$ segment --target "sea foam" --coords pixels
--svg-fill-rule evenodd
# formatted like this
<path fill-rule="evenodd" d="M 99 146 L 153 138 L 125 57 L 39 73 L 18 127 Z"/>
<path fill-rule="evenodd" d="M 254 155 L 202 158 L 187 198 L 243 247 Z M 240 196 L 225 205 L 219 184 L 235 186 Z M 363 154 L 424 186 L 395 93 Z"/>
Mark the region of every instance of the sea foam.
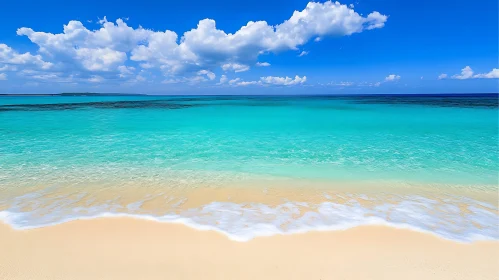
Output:
<path fill-rule="evenodd" d="M 327 201 L 319 203 L 299 202 L 290 201 L 274 206 L 258 203 L 212 202 L 199 207 L 174 211 L 159 215 L 150 214 L 140 210 L 142 202 L 140 201 L 124 206 L 110 203 L 88 207 L 84 206 L 72 207 L 73 200 L 63 203 L 52 203 L 43 207 L 36 208 L 40 203 L 32 205 L 32 211 L 22 211 L 20 201 L 29 198 L 37 198 L 36 194 L 29 194 L 18 198 L 8 209 L 0 212 L 0 220 L 19 230 L 55 225 L 69 221 L 107 217 L 129 217 L 169 223 L 180 223 L 199 230 L 212 230 L 222 233 L 232 240 L 241 242 L 250 240 L 256 237 L 300 233 L 311 231 L 328 231 L 343 230 L 364 225 L 380 225 L 406 229 L 433 234 L 443 238 L 460 242 L 471 242 L 479 240 L 499 240 L 499 219 L 496 206 L 466 198 L 467 210 L 463 211 L 453 203 L 447 203 L 416 195 L 404 196 L 402 200 L 395 202 L 377 203 L 371 206 L 364 206 L 353 198 L 346 203 L 338 203 Z M 369 199 L 363 195 L 363 199 Z"/>

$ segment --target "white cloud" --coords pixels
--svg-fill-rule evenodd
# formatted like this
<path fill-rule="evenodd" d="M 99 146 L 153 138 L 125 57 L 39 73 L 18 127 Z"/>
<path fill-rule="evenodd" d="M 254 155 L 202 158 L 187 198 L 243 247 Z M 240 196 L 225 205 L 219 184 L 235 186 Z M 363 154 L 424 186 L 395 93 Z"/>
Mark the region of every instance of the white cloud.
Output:
<path fill-rule="evenodd" d="M 262 67 L 266 67 L 271 66 L 271 64 L 267 62 L 258 62 L 257 61 L 256 66 Z"/>
<path fill-rule="evenodd" d="M 228 80 L 227 76 L 225 75 L 221 75 L 221 77 L 219 83 L 217 83 L 218 85 L 225 84 Z"/>
<path fill-rule="evenodd" d="M 87 70 L 92 71 L 111 71 L 123 65 L 127 58 L 126 53 L 117 51 L 107 48 L 96 49 L 84 48 L 79 49 L 75 50 L 75 58 L 80 61 L 82 66 Z"/>
<path fill-rule="evenodd" d="M 445 79 L 449 76 L 447 74 L 443 73 L 444 74 L 440 74 L 438 77 L 439 80 Z"/>
<path fill-rule="evenodd" d="M 210 79 L 208 80 L 213 80 L 217 77 L 216 76 L 213 72 L 206 70 L 201 70 L 196 73 L 199 75 L 205 75 Z"/>
<path fill-rule="evenodd" d="M 385 78 L 385 81 L 390 82 L 388 81 L 393 81 L 400 80 L 401 77 L 399 75 L 391 74 L 389 75 Z"/>
<path fill-rule="evenodd" d="M 158 70 L 167 77 L 185 77 L 188 82 L 202 80 L 197 73 L 204 70 L 212 72 L 219 67 L 236 72 L 248 71 L 250 65 L 254 65 L 260 55 L 271 52 L 276 53 L 288 50 L 296 50 L 311 40 L 318 40 L 327 36 L 346 36 L 377 28 L 382 28 L 388 17 L 375 11 L 363 17 L 353 10 L 353 6 L 342 5 L 338 2 L 327 1 L 323 3 L 309 2 L 303 10 L 294 12 L 289 19 L 273 26 L 264 21 L 251 21 L 232 34 L 216 28 L 215 20 L 209 19 L 200 20 L 196 28 L 179 35 L 171 30 L 155 31 L 141 27 L 133 28 L 121 19 L 111 22 L 105 17 L 98 21 L 99 29 L 89 30 L 79 21 L 74 20 L 65 25 L 61 33 L 53 33 L 37 31 L 27 27 L 18 28 L 17 35 L 26 36 L 39 47 L 36 56 L 29 53 L 21 54 L 15 52 L 4 44 L 0 45 L 0 68 L 4 65 L 30 65 L 44 70 L 57 71 L 61 75 L 79 77 L 83 80 L 91 79 L 96 75 L 106 79 L 133 79 L 135 69 L 122 67 L 130 67 L 130 60 L 138 63 L 141 68 Z M 203 74 L 211 80 L 212 75 Z"/>
<path fill-rule="evenodd" d="M 235 63 L 226 63 L 221 66 L 224 71 L 232 70 L 233 71 L 237 73 L 240 72 L 248 71 L 251 68 L 247 65 L 246 65 Z"/>
<path fill-rule="evenodd" d="M 261 82 L 266 84 L 281 85 L 287 85 L 285 86 L 291 85 L 295 85 L 302 84 L 307 80 L 306 76 L 300 77 L 297 74 L 294 79 L 286 76 L 287 77 L 277 77 L 273 76 L 261 77 L 260 80 Z"/>
<path fill-rule="evenodd" d="M 187 82 L 191 84 L 197 84 L 201 82 L 205 82 L 209 80 L 202 76 L 194 76 L 192 77 L 184 77 L 183 80 L 185 82 Z"/>
<path fill-rule="evenodd" d="M 99 21 L 101 28 L 93 31 L 89 30 L 79 21 L 70 21 L 63 29 L 63 33 L 57 33 L 37 32 L 30 28 L 22 27 L 17 30 L 17 34 L 26 36 L 39 47 L 39 54 L 53 63 L 58 70 L 69 72 L 89 73 L 102 72 L 108 72 L 119 73 L 118 67 L 123 66 L 128 57 L 128 53 L 132 50 L 137 47 L 139 43 L 146 41 L 153 32 L 140 27 L 136 29 L 129 27 L 123 20 L 118 19 L 115 24 L 107 21 L 105 18 Z"/>
<path fill-rule="evenodd" d="M 227 83 L 231 86 L 241 86 L 258 85 L 262 85 L 261 81 L 243 81 L 243 80 L 239 78 L 236 78 L 231 80 Z M 219 84 L 221 84 L 220 82 Z"/>
<path fill-rule="evenodd" d="M 228 84 L 232 86 L 246 86 L 253 85 L 268 86 L 272 85 L 283 86 L 287 86 L 300 85 L 306 82 L 306 76 L 301 77 L 297 76 L 294 78 L 286 77 L 268 76 L 266 77 L 260 77 L 260 79 L 256 81 L 244 81 L 240 78 L 236 78 L 229 81 L 228 80 Z M 217 84 L 222 84 L 228 79 L 224 79 L 223 83 L 222 80 Z"/>
<path fill-rule="evenodd" d="M 379 13 L 380 12 L 372 12 L 374 13 L 370 13 L 367 17 L 367 21 L 372 23 L 367 26 L 366 27 L 367 30 L 371 30 L 373 29 L 380 28 L 384 27 L 384 25 L 388 17 Z"/>
<path fill-rule="evenodd" d="M 468 79 L 499 79 L 499 69 L 495 68 L 493 68 L 490 72 L 486 73 L 474 74 L 474 72 L 470 66 L 467 66 L 462 69 L 460 74 L 458 74 L 454 75 L 450 78 L 455 79 L 463 80 Z M 441 79 L 441 76 L 445 74 L 443 74 L 439 76 L 439 79 Z M 444 78 L 448 77 L 447 76 L 446 74 Z"/>
<path fill-rule="evenodd" d="M 319 42 L 323 39 L 320 37 L 316 37 L 314 40 L 314 42 Z"/>
<path fill-rule="evenodd" d="M 0 73 L 0 80 L 7 80 L 7 76 L 6 73 Z"/>
<path fill-rule="evenodd" d="M 243 81 L 236 84 L 239 86 L 243 86 L 254 85 L 258 85 L 262 84 L 258 81 Z"/>
<path fill-rule="evenodd" d="M 377 83 L 372 84 L 372 86 L 377 87 L 379 87 L 381 84 L 381 82 L 375 82 Z"/>
<path fill-rule="evenodd" d="M 179 83 L 198 84 L 202 82 L 206 82 L 214 80 L 216 76 L 213 72 L 205 70 L 201 70 L 196 73 L 198 75 L 194 76 L 185 77 L 173 78 L 167 79 L 162 81 L 163 84 L 175 84 Z M 146 80 L 145 76 L 138 75 L 131 81 L 134 82 L 141 82 L 146 81 Z"/>
<path fill-rule="evenodd" d="M 132 67 L 121 65 L 122 66 L 118 66 L 118 71 L 120 72 L 119 76 L 120 78 L 124 78 L 130 76 L 134 73 L 135 69 L 136 68 Z"/>
<path fill-rule="evenodd" d="M 307 51 L 302 51 L 298 56 L 298 57 L 302 57 L 303 56 L 308 55 L 309 52 Z"/>
<path fill-rule="evenodd" d="M 303 12 L 295 11 L 290 19 L 275 27 L 275 35 L 277 35 L 271 46 L 276 49 L 284 48 L 289 49 L 296 49 L 298 45 L 302 45 L 314 37 L 332 35 L 337 35 L 342 36 L 360 32 L 366 29 L 378 28 L 383 27 L 388 17 L 379 14 L 377 11 L 370 14 L 365 18 L 361 16 L 352 9 L 345 5 L 342 5 L 338 2 L 327 1 L 323 3 L 313 2 L 309 2 Z"/>
<path fill-rule="evenodd" d="M 10 70 L 9 67 L 12 68 L 16 66 L 23 66 L 28 68 L 41 69 L 45 70 L 51 68 L 53 64 L 49 62 L 44 61 L 41 55 L 33 55 L 29 52 L 22 54 L 18 53 L 10 47 L 5 44 L 0 44 L 0 65 L 3 70 L 5 66 L 5 70 Z"/>
<path fill-rule="evenodd" d="M 497 68 L 495 68 L 490 71 L 490 72 L 482 74 L 477 74 L 473 77 L 476 78 L 481 78 L 498 79 L 499 77 L 499 69 Z"/>
<path fill-rule="evenodd" d="M 240 78 L 236 78 L 231 80 L 228 82 L 231 86 L 232 85 L 237 84 L 241 79 Z"/>
<path fill-rule="evenodd" d="M 473 77 L 473 70 L 468 66 L 467 66 L 461 70 L 461 74 L 457 74 L 452 76 L 453 79 L 469 79 Z"/>

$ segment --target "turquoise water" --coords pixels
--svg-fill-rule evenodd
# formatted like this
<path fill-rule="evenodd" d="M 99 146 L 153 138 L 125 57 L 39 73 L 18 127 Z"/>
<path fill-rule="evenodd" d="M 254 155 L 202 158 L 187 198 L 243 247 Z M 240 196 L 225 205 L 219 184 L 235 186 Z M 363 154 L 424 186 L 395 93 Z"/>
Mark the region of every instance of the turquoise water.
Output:
<path fill-rule="evenodd" d="M 428 101 L 428 97 L 414 97 L 409 100 L 387 96 L 369 97 L 170 97 L 146 96 L 122 97 L 0 97 L 0 176 L 9 179 L 41 175 L 40 171 L 85 169 L 142 170 L 203 170 L 317 179 L 348 180 L 387 180 L 455 184 L 497 185 L 499 164 L 498 155 L 498 111 L 495 97 L 460 98 L 456 101 L 436 98 Z"/>
<path fill-rule="evenodd" d="M 310 96 L 306 97 L 198 96 L 16 97 L 0 97 L 0 220 L 18 229 L 46 226 L 82 218 L 125 216 L 186 224 L 195 228 L 216 230 L 235 240 L 244 241 L 260 236 L 297 233 L 312 230 L 339 230 L 361 225 L 379 224 L 432 233 L 444 238 L 465 242 L 487 239 L 499 239 L 499 223 L 497 199 L 499 160 L 497 95 L 414 96 Z M 346 187 L 358 184 L 369 187 L 357 189 Z M 424 190 L 407 186 L 424 186 Z"/>

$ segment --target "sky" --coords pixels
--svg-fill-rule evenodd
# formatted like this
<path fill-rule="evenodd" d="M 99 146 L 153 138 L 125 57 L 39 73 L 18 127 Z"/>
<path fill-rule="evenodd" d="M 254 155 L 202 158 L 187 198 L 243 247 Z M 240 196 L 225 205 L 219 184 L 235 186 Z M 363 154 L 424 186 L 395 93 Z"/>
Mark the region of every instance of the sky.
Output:
<path fill-rule="evenodd" d="M 498 0 L 467 1 L 457 0 L 427 0 L 413 1 L 391 0 L 326 1 L 316 2 L 294 0 L 212 1 L 113 1 L 46 1 L 4 1 L 0 10 L 0 93 L 39 93 L 86 92 L 166 94 L 326 94 L 413 93 L 497 93 L 499 77 L 498 46 Z"/>

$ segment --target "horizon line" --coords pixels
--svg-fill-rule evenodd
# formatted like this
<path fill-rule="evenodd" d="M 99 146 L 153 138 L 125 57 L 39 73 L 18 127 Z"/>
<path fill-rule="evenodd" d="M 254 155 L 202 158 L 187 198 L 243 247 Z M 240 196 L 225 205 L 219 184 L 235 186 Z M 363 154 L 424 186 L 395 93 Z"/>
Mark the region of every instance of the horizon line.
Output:
<path fill-rule="evenodd" d="M 85 92 L 64 92 L 60 93 L 0 93 L 0 96 L 6 96 L 45 97 L 53 96 L 66 97 L 90 97 L 113 96 L 405 96 L 409 95 L 414 96 L 453 96 L 476 95 L 499 95 L 499 92 L 486 92 L 464 93 L 328 93 L 320 94 L 322 93 L 308 94 L 154 94 L 132 93 L 107 93 Z"/>

